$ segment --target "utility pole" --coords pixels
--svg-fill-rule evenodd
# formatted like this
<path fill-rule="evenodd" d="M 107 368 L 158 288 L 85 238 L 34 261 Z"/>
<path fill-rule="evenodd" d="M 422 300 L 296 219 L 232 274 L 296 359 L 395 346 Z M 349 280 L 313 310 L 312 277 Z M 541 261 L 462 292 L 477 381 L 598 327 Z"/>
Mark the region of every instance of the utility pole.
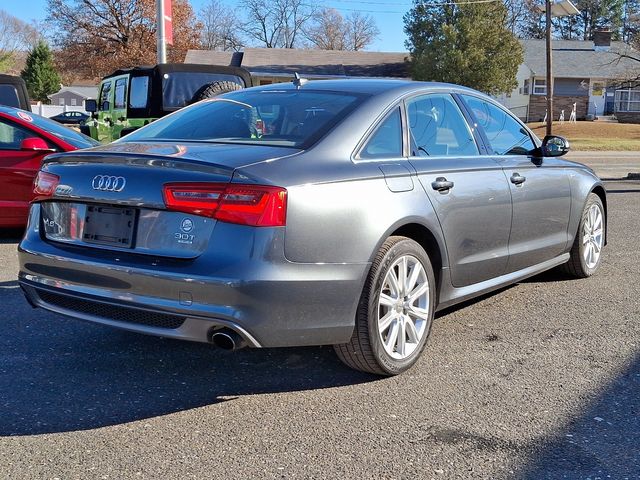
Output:
<path fill-rule="evenodd" d="M 546 45 L 546 78 L 547 112 L 546 135 L 552 135 L 553 111 L 553 95 L 554 91 L 552 69 L 552 17 L 559 17 L 579 14 L 580 12 L 570 0 L 544 0 L 544 7 L 540 6 L 538 8 L 544 8 L 545 17 Z"/>
<path fill-rule="evenodd" d="M 162 64 L 166 63 L 166 47 L 165 16 L 165 7 L 164 0 L 156 0 L 157 14 L 157 24 L 156 28 L 157 44 L 157 63 Z"/>
<path fill-rule="evenodd" d="M 547 98 L 546 135 L 552 135 L 553 111 L 553 87 L 552 64 L 552 23 L 551 0 L 545 0 L 546 2 L 545 8 L 546 46 L 546 94 Z"/>

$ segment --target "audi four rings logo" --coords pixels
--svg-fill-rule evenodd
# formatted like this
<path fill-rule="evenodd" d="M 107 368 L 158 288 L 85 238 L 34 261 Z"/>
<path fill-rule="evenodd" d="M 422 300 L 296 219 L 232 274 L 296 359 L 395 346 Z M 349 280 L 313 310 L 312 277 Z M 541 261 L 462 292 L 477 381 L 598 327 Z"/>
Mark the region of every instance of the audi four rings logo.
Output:
<path fill-rule="evenodd" d="M 126 179 L 120 176 L 98 175 L 93 178 L 92 183 L 92 187 L 93 189 L 102 191 L 119 192 L 123 190 L 126 184 Z"/>

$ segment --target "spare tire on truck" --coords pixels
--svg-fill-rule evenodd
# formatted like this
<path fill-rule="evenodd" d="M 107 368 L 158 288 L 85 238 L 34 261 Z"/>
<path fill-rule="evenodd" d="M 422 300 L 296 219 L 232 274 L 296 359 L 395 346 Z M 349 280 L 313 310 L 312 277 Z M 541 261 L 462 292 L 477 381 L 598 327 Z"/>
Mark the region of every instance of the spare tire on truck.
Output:
<path fill-rule="evenodd" d="M 203 86 L 195 92 L 191 100 L 190 104 L 206 99 L 213 98 L 221 94 L 242 89 L 243 87 L 238 83 L 230 81 L 218 81 Z"/>

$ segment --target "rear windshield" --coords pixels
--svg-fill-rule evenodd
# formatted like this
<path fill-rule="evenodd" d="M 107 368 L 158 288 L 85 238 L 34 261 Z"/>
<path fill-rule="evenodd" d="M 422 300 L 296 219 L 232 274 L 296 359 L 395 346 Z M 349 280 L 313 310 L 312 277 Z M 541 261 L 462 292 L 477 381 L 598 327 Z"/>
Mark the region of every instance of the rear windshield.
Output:
<path fill-rule="evenodd" d="M 0 85 L 0 104 L 9 106 L 19 108 L 21 107 L 18 95 L 17 89 L 12 85 Z"/>
<path fill-rule="evenodd" d="M 201 102 L 158 120 L 143 128 L 123 137 L 123 141 L 141 141 L 158 140 L 182 142 L 187 141 L 206 141 L 220 143 L 258 144 L 302 148 L 306 148 L 322 137 L 325 133 L 357 107 L 367 96 L 341 92 L 302 90 L 262 90 L 250 89 L 227 94 L 212 100 Z"/>

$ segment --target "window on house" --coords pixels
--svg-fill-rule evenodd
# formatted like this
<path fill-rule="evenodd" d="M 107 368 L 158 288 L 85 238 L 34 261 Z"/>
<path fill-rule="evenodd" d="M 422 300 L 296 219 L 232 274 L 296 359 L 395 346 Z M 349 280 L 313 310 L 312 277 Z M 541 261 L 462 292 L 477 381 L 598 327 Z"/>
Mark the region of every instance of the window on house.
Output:
<path fill-rule="evenodd" d="M 546 84 L 546 79 L 534 79 L 533 94 L 536 95 L 546 95 L 547 91 Z"/>
<path fill-rule="evenodd" d="M 530 79 L 524 79 L 523 86 L 521 90 L 521 94 L 524 95 L 529 95 L 530 93 Z"/>
<path fill-rule="evenodd" d="M 621 89 L 615 91 L 615 112 L 640 112 L 640 90 L 626 89 Z"/>
<path fill-rule="evenodd" d="M 64 106 L 65 105 L 65 101 L 64 98 L 59 98 L 59 104 L 60 106 Z"/>
<path fill-rule="evenodd" d="M 76 98 L 72 98 L 71 101 L 71 106 L 76 106 L 77 104 Z"/>

